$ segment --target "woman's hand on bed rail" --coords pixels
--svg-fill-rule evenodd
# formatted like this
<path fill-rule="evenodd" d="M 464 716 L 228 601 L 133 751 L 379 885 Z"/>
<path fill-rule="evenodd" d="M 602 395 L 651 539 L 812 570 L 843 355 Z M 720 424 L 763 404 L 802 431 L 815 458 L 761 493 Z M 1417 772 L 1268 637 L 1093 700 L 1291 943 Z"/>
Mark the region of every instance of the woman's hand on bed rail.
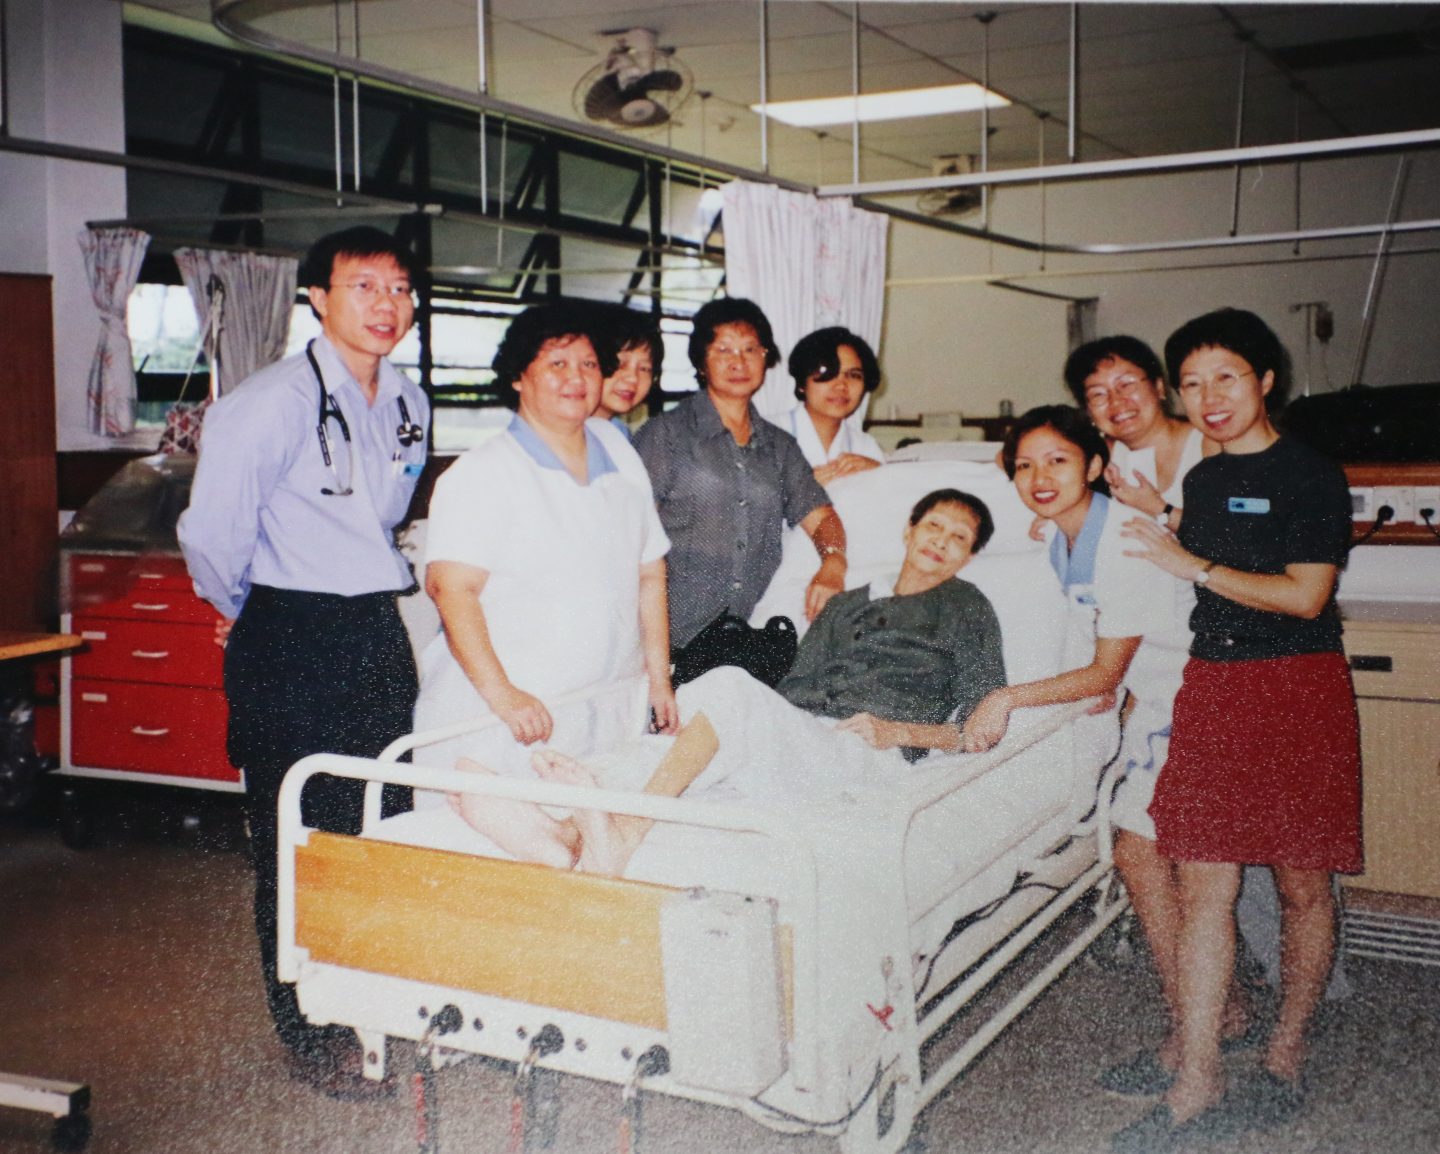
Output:
<path fill-rule="evenodd" d="M 505 686 L 485 695 L 495 713 L 507 726 L 516 740 L 525 746 L 549 740 L 553 729 L 553 720 L 545 704 L 537 697 L 507 682 Z"/>
<path fill-rule="evenodd" d="M 937 750 L 943 752 L 955 752 L 962 748 L 962 733 L 956 726 L 948 724 L 907 723 L 880 718 L 868 713 L 859 713 L 841 721 L 835 726 L 838 730 L 855 734 L 876 749 L 882 750 L 906 747 Z"/>
<path fill-rule="evenodd" d="M 982 752 L 995 746 L 1004 737 L 1013 706 L 1005 689 L 998 689 L 988 694 L 971 713 L 962 730 L 963 747 L 965 752 L 972 753 Z"/>

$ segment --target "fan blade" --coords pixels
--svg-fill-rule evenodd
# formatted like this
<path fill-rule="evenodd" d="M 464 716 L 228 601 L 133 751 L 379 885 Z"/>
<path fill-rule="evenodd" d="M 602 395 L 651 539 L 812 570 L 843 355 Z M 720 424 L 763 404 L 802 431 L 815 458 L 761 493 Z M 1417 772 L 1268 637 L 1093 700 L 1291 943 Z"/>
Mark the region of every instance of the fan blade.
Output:
<path fill-rule="evenodd" d="M 684 78 L 679 72 L 672 69 L 660 69 L 646 75 L 641 82 L 647 90 L 672 92 L 681 90 L 685 83 Z"/>
<path fill-rule="evenodd" d="M 596 81 L 586 93 L 584 101 L 584 113 L 588 118 L 598 120 L 617 120 L 630 97 L 623 92 L 614 74 L 606 74 Z"/>

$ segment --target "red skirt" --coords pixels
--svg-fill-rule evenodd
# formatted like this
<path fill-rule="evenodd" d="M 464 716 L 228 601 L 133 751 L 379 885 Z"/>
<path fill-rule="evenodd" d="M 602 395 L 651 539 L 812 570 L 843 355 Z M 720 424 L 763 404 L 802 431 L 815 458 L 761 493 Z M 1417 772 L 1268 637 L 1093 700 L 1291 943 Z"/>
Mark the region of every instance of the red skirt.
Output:
<path fill-rule="evenodd" d="M 1360 763 L 1357 714 L 1348 666 L 1342 653 L 1315 653 L 1283 658 L 1218 663 L 1191 658 L 1185 668 L 1183 685 L 1176 697 L 1168 758 L 1160 774 L 1151 807 L 1160 852 L 1173 860 L 1249 863 L 1358 874 L 1363 868 L 1360 817 Z"/>

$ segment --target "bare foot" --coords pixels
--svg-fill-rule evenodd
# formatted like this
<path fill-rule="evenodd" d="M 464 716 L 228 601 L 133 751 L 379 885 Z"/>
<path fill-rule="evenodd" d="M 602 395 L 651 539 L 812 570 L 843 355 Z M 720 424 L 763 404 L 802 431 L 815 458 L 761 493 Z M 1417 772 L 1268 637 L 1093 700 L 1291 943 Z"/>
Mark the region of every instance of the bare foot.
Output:
<path fill-rule="evenodd" d="M 621 876 L 634 850 L 616 815 L 594 809 L 575 809 L 571 815 L 580 835 L 581 842 L 577 868 L 583 871 L 611 876 Z M 593 771 L 577 760 L 557 751 L 546 749 L 533 752 L 531 760 L 534 771 L 543 779 L 562 784 L 591 787 L 599 787 L 599 782 Z"/>
<path fill-rule="evenodd" d="M 518 859 L 567 869 L 573 868 L 580 850 L 580 835 L 574 822 L 557 820 L 532 803 L 478 794 L 457 793 L 447 795 L 451 805 L 468 824 Z M 457 763 L 457 769 L 493 777 L 493 771 L 468 758 L 461 758 Z"/>
<path fill-rule="evenodd" d="M 1277 1029 L 1270 1040 L 1264 1061 L 1265 1068 L 1272 1074 L 1292 1084 L 1298 1084 L 1303 1070 L 1308 1048 L 1303 1038 L 1289 1038 L 1282 1035 L 1281 1031 Z"/>

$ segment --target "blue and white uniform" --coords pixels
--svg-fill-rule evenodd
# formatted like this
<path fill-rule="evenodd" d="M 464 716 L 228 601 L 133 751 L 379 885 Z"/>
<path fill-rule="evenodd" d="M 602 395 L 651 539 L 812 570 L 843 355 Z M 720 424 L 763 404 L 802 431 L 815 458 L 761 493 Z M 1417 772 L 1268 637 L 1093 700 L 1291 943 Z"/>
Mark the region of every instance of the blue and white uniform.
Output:
<path fill-rule="evenodd" d="M 1154 828 L 1147 812 L 1156 777 L 1167 755 L 1174 698 L 1180 686 L 1191 638 L 1188 620 L 1194 600 L 1193 585 L 1173 577 L 1140 558 L 1127 556 L 1128 540 L 1119 534 L 1126 521 L 1139 514 L 1097 493 L 1073 549 L 1068 548 L 1065 535 L 1057 533 L 1051 541 L 1051 560 L 1071 608 L 1065 663 L 1071 669 L 1090 663 L 1097 638 L 1143 638 L 1121 682 L 1137 702 L 1125 725 L 1119 758 L 1128 775 L 1116 793 L 1111 812 L 1112 824 L 1154 840 Z M 1113 732 L 1111 714 L 1089 729 L 1098 746 L 1104 744 Z"/>
<path fill-rule="evenodd" d="M 853 453 L 884 463 L 885 459 L 883 451 L 875 439 L 858 427 L 858 422 L 853 419 L 843 420 L 827 452 L 820 439 L 808 411 L 802 404 L 777 418 L 774 422 L 794 437 L 807 461 L 814 469 L 831 462 L 848 453 Z"/>
<path fill-rule="evenodd" d="M 480 598 L 493 648 L 511 683 L 545 701 L 555 723 L 550 746 L 575 756 L 643 731 L 645 715 L 644 658 L 639 618 L 641 566 L 666 555 L 670 543 L 659 520 L 647 474 L 636 453 L 606 421 L 587 421 L 587 482 L 580 485 L 533 429 L 518 414 L 504 433 L 461 455 L 438 481 L 430 503 L 425 562 L 453 561 L 485 570 L 489 575 Z M 492 711 L 453 657 L 444 633 L 432 640 L 421 656 L 421 686 L 415 712 L 416 728 L 423 730 L 485 715 Z M 421 750 L 418 757 L 426 763 L 451 766 L 459 756 L 471 757 L 497 772 L 528 773 L 530 750 L 516 743 L 504 726 Z M 637 678 L 638 697 L 617 733 L 580 710 L 556 710 L 554 700 L 579 688 Z"/>
<path fill-rule="evenodd" d="M 281 1039 L 295 1052 L 320 1060 L 327 1052 L 330 1035 L 304 1021 L 291 986 L 276 977 L 277 901 L 276 801 L 285 772 L 301 757 L 323 751 L 371 758 L 409 730 L 416 689 L 415 666 L 394 595 L 413 583 L 411 570 L 395 546 L 394 531 L 406 512 L 425 462 L 429 406 L 423 390 L 382 359 L 377 366 L 376 397 L 371 404 L 331 342 L 322 335 L 303 352 L 253 374 L 209 408 L 189 506 L 178 522 L 179 541 L 198 595 L 235 622 L 225 649 L 224 678 L 229 711 L 227 749 L 231 762 L 244 771 L 246 808 L 256 872 L 255 919 L 269 1006 Z M 310 827 L 352 833 L 358 830 L 362 793 L 357 783 L 328 779 L 307 787 L 303 814 Z M 318 431 L 322 404 L 327 414 L 324 449 Z"/>
<path fill-rule="evenodd" d="M 370 404 L 331 343 L 322 335 L 310 346 L 333 402 L 342 414 L 352 439 L 347 446 L 335 419 L 327 422 L 327 441 L 335 471 L 325 464 L 317 434 L 321 386 L 304 352 L 258 371 L 208 409 L 190 504 L 178 524 L 179 538 L 197 593 L 228 618 L 238 617 L 252 584 L 290 590 L 355 595 L 406 589 L 413 581 L 409 568 L 395 546 L 394 530 L 404 517 L 427 457 L 424 438 L 405 446 L 397 436 L 403 400 L 409 420 L 425 428 L 430 407 L 422 389 L 383 359 L 378 366 L 376 399 Z M 347 485 L 355 491 L 346 497 L 323 493 Z"/>

